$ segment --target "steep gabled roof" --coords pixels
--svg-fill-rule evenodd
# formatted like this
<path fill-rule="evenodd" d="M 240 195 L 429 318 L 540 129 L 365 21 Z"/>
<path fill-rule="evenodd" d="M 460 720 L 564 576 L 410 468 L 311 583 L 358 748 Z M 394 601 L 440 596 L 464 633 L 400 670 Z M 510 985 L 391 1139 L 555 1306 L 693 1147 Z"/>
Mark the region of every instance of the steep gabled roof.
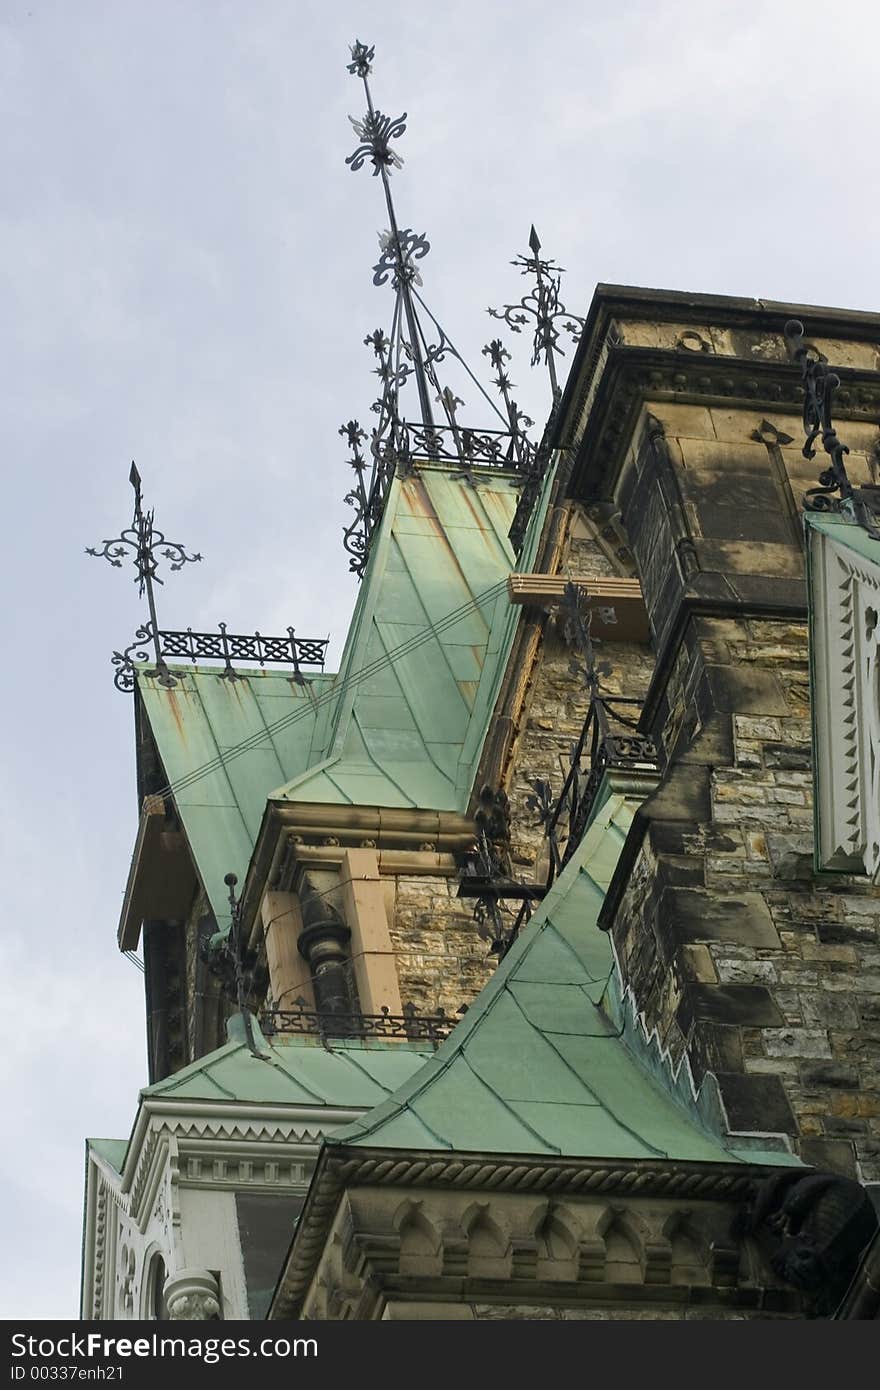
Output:
<path fill-rule="evenodd" d="M 140 669 L 137 686 L 196 864 L 218 923 L 229 922 L 225 873 L 245 874 L 268 801 L 465 811 L 520 612 L 507 598 L 506 581 L 515 559 L 507 536 L 519 498 L 513 475 L 490 469 L 462 471 L 423 463 L 411 476 L 393 481 L 356 606 L 338 675 L 309 678 L 304 686 L 277 673 L 245 671 L 233 682 L 208 669 L 173 668 L 180 683 L 168 690 Z M 533 512 L 529 542 L 519 563 L 529 565 L 544 514 L 544 501 Z"/>
<path fill-rule="evenodd" d="M 236 671 L 237 680 L 225 680 L 215 668 L 172 668 L 178 684 L 167 689 L 143 670 L 138 671 L 138 689 L 193 856 L 217 920 L 228 920 L 227 890 L 222 880 L 229 871 L 244 876 L 265 806 L 267 792 L 280 780 L 297 775 L 313 761 L 316 730 L 335 676 L 311 677 L 301 686 L 291 676 L 267 671 Z"/>
<path fill-rule="evenodd" d="M 340 670 L 338 704 L 333 712 L 322 761 L 272 792 L 272 800 L 461 810 L 466 806 L 515 622 L 504 585 L 515 559 L 508 538 L 518 496 L 511 476 L 487 470 L 475 472 L 473 482 L 444 468 L 422 465 L 414 475 L 393 481 L 379 535 L 375 539 Z"/>

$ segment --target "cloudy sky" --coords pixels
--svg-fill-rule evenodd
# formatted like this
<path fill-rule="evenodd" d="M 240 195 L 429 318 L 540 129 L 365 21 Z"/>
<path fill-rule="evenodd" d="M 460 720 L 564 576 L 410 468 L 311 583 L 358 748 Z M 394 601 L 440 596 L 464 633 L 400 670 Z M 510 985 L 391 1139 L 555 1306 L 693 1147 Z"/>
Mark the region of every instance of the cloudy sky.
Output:
<path fill-rule="evenodd" d="M 493 330 L 484 309 L 522 293 L 510 261 L 536 222 L 546 251 L 566 267 L 565 302 L 583 314 L 598 281 L 879 310 L 877 1 L 575 0 L 448 0 L 442 5 L 303 0 L 0 0 L 0 316 L 2 320 L 3 618 L 0 985 L 5 1023 L 2 1051 L 4 1226 L 2 1317 L 77 1316 L 84 1135 L 127 1136 L 145 1075 L 142 976 L 116 952 L 115 929 L 137 821 L 131 700 L 113 690 L 109 653 L 130 641 L 142 612 L 131 579 L 82 553 L 129 522 L 128 461 L 136 458 L 160 525 L 205 554 L 160 593 L 163 625 L 331 633 L 338 654 L 355 592 L 340 541 L 348 472 L 337 426 L 354 414 L 366 419 L 374 387 L 364 335 L 388 319 L 389 296 L 370 282 L 383 215 L 379 183 L 343 164 L 355 143 L 346 115 L 363 113 L 360 85 L 344 68 L 355 36 L 377 45 L 373 97 L 388 114 L 410 113 L 395 190 L 400 220 L 433 242 L 423 273 L 429 303 L 474 365 Z M 537 416 L 547 409 L 546 386 L 514 339 L 520 400 Z"/>

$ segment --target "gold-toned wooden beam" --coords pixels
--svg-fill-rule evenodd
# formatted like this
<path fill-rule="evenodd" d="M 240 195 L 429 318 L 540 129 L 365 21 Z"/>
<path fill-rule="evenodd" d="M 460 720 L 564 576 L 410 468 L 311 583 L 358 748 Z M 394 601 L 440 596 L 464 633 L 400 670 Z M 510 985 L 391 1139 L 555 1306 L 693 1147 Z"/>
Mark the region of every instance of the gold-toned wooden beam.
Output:
<path fill-rule="evenodd" d="M 566 586 L 574 582 L 593 599 L 591 631 L 595 637 L 609 641 L 647 642 L 649 638 L 647 615 L 639 580 L 630 578 L 612 577 L 574 579 L 565 575 L 532 573 L 512 573 L 507 577 L 510 602 L 533 607 L 552 608 L 561 603 Z"/>

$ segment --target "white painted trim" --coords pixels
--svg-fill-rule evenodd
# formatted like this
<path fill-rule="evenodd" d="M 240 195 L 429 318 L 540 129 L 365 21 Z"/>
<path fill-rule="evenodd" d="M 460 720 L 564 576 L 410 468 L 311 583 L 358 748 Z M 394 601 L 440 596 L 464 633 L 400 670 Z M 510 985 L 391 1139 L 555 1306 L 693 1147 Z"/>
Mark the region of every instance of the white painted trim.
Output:
<path fill-rule="evenodd" d="M 810 630 L 817 868 L 824 870 L 866 875 L 880 885 L 880 546 L 876 566 L 822 530 L 809 528 L 811 604 Z"/>

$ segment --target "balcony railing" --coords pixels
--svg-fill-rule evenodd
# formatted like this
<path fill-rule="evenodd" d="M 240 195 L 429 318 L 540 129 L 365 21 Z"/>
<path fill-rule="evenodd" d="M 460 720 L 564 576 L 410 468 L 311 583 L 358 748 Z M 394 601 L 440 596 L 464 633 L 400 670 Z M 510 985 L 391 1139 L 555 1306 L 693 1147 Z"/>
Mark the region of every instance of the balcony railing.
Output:
<path fill-rule="evenodd" d="M 653 739 L 638 730 L 636 715 L 640 707 L 639 700 L 593 693 L 581 735 L 572 749 L 570 765 L 560 796 L 550 811 L 546 823 L 551 852 L 551 878 L 567 863 L 580 843 L 591 818 L 596 799 L 606 773 L 613 770 L 653 773 L 657 770 L 657 755 Z"/>
<path fill-rule="evenodd" d="M 378 1014 L 322 1012 L 308 1008 L 304 1003 L 291 1010 L 269 1010 L 260 1015 L 260 1026 L 267 1037 L 277 1034 L 314 1035 L 326 1040 L 347 1038 L 404 1039 L 413 1042 L 429 1041 L 436 1049 L 448 1036 L 459 1019 L 447 1015 L 441 1007 L 433 1015 L 419 1014 L 412 1004 L 404 1005 L 402 1015 L 392 1015 L 386 1007 Z M 464 1005 L 458 1013 L 467 1011 Z"/>

